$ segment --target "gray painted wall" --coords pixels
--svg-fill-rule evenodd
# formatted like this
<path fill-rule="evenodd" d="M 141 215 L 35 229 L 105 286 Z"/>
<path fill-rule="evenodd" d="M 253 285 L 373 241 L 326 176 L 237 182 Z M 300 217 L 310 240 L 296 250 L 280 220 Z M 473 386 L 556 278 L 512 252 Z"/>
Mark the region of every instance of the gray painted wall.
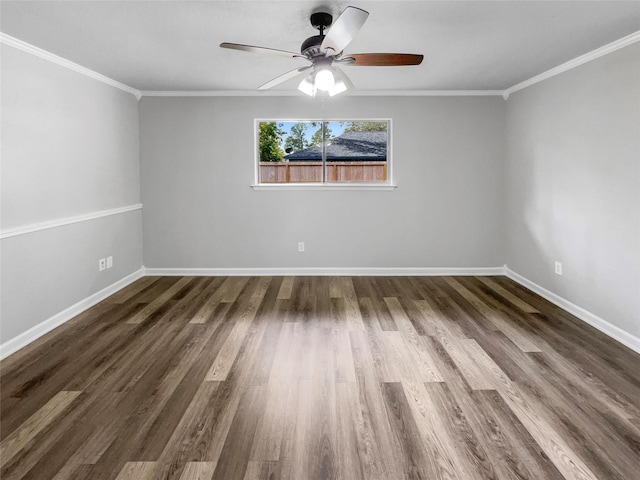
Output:
<path fill-rule="evenodd" d="M 503 194 L 504 102 L 500 97 L 449 98 L 353 97 L 344 96 L 325 101 L 296 97 L 267 97 L 161 98 L 143 97 L 140 103 L 140 124 L 143 215 L 144 266 L 157 268 L 382 267 L 493 267 L 503 265 Z M 249 187 L 254 179 L 254 118 L 309 118 L 392 118 L 393 173 L 398 187 L 395 191 L 256 191 Z M 297 253 L 297 241 L 306 242 L 306 252 Z"/>
<path fill-rule="evenodd" d="M 635 44 L 514 94 L 507 101 L 507 132 L 506 137 L 507 263 L 512 270 L 639 338 L 640 336 L 640 44 Z M 562 261 L 564 275 L 554 275 L 554 261 Z"/>
<path fill-rule="evenodd" d="M 139 143 L 138 138 L 138 106 L 135 97 L 100 82 L 8 46 L 2 45 L 1 120 L 2 137 L 1 224 L 2 230 L 140 203 Z M 3 239 L 1 265 L 2 296 L 0 330 L 0 342 L 3 343 L 140 268 L 142 263 L 141 211 L 122 214 Z M 98 273 L 98 258 L 114 256 L 114 268 Z"/>
<path fill-rule="evenodd" d="M 144 238 L 144 264 L 156 268 L 385 267 L 487 267 L 508 264 L 514 271 L 638 337 L 640 332 L 640 50 L 637 44 L 512 95 L 506 104 L 501 98 L 374 97 L 341 97 L 325 102 L 298 97 L 144 98 L 138 105 L 131 95 L 17 50 L 2 45 L 2 179 L 1 228 L 5 229 L 139 203 L 141 187 L 145 214 L 135 211 L 2 240 L 2 298 L 0 343 L 10 339 L 140 268 Z M 255 191 L 250 188 L 254 172 L 254 118 L 393 118 L 394 191 Z M 114 255 L 115 268 L 98 273 L 97 258 Z M 552 274 L 555 259 L 565 266 L 562 278 Z M 307 252 L 296 252 L 297 241 L 306 241 Z"/>

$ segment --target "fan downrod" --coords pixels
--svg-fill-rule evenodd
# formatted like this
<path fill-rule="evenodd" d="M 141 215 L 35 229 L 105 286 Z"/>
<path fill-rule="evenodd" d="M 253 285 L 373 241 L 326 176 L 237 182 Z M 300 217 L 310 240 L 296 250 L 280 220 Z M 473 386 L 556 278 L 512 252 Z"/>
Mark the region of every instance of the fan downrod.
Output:
<path fill-rule="evenodd" d="M 329 27 L 332 23 L 333 18 L 331 14 L 324 12 L 317 12 L 310 15 L 310 22 L 312 26 L 316 29 L 320 31 L 320 35 L 324 35 L 324 30 Z"/>

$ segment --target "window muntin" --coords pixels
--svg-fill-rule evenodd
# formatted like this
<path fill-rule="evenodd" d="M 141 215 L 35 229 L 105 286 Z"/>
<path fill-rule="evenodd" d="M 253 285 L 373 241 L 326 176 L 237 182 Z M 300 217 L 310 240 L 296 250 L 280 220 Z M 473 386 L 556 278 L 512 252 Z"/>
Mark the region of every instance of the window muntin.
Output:
<path fill-rule="evenodd" d="M 258 133 L 258 153 L 257 180 L 258 184 L 312 184 L 319 185 L 354 184 L 389 184 L 390 120 L 358 120 L 305 120 L 293 121 L 271 120 L 258 120 L 256 124 Z"/>

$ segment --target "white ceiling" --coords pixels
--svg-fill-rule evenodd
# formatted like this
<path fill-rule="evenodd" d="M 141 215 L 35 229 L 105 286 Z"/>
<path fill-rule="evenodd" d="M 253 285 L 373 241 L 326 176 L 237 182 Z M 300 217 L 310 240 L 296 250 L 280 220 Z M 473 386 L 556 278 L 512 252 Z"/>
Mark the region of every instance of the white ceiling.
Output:
<path fill-rule="evenodd" d="M 312 11 L 328 11 L 336 17 L 349 4 L 371 12 L 368 20 L 345 53 L 385 52 L 422 53 L 425 57 L 421 67 L 344 67 L 356 87 L 361 91 L 402 90 L 503 90 L 563 63 L 634 32 L 640 30 L 640 1 L 342 1 L 338 2 L 318 1 L 52 1 L 2 1 L 0 5 L 0 30 L 6 34 L 43 49 L 142 91 L 254 91 L 257 86 L 307 62 L 223 49 L 217 46 L 224 41 L 297 51 L 304 38 L 317 34 L 307 20 Z M 276 87 L 281 90 L 296 90 L 297 80 Z"/>

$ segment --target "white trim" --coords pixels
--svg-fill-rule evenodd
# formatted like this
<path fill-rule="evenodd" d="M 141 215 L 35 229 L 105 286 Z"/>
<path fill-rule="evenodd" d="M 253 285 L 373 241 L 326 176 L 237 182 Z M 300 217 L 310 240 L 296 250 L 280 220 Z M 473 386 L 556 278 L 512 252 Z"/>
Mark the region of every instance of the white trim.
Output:
<path fill-rule="evenodd" d="M 406 267 L 355 267 L 347 268 L 339 267 L 333 268 L 313 267 L 269 268 L 148 268 L 142 267 L 135 272 L 81 301 L 0 345 L 0 360 L 10 355 L 103 300 L 144 276 L 493 276 L 504 275 L 587 323 L 640 354 L 640 339 L 599 317 L 531 281 L 511 270 L 505 265 L 504 267 L 450 268 L 426 267 L 422 268 Z"/>
<path fill-rule="evenodd" d="M 504 267 L 458 268 L 420 267 L 352 267 L 286 267 L 284 268 L 145 268 L 145 274 L 149 276 L 489 276 L 504 275 Z"/>
<path fill-rule="evenodd" d="M 145 275 L 144 268 L 142 268 L 82 300 L 35 326 L 0 345 L 0 359 L 3 359 L 34 341 L 57 327 L 61 325 L 127 286 Z"/>
<path fill-rule="evenodd" d="M 249 90 L 221 90 L 219 91 L 141 91 L 142 97 L 280 97 L 299 96 L 302 98 L 309 98 L 296 90 L 271 90 L 267 91 Z M 429 96 L 449 97 L 466 96 L 503 96 L 503 90 L 411 90 L 401 91 L 397 90 L 363 91 L 354 90 L 339 96 L 372 96 L 376 97 L 385 96 L 410 96 L 414 97 Z M 323 101 L 323 96 L 319 96 L 315 98 Z"/>
<path fill-rule="evenodd" d="M 0 43 L 4 44 L 46 60 L 58 65 L 106 84 L 131 94 L 135 96 L 138 101 L 141 97 L 140 91 L 80 65 L 35 46 L 0 32 Z"/>
<path fill-rule="evenodd" d="M 0 43 L 26 52 L 134 95 L 139 101 L 142 96 L 155 97 L 275 97 L 300 96 L 299 91 L 279 90 L 262 91 L 254 90 L 165 91 L 141 91 L 129 86 L 35 46 L 0 32 Z M 345 95 L 358 96 L 410 96 L 414 97 L 429 96 L 450 97 L 465 96 L 502 96 L 506 101 L 511 94 L 625 47 L 640 41 L 640 30 L 535 76 L 504 90 L 408 90 L 350 91 Z"/>
<path fill-rule="evenodd" d="M 385 191 L 397 189 L 397 185 L 393 184 L 367 183 L 357 183 L 353 182 L 351 183 L 294 183 L 282 184 L 284 183 L 262 184 L 253 184 L 249 186 L 255 191 L 281 190 L 311 190 L 326 191 L 349 190 L 364 190 Z"/>
<path fill-rule="evenodd" d="M 337 117 L 310 117 L 298 118 L 292 117 L 272 118 L 254 118 L 254 183 L 249 186 L 254 190 L 259 191 L 273 190 L 278 191 L 298 191 L 305 190 L 324 191 L 357 190 L 391 191 L 397 188 L 393 176 L 393 118 L 359 117 L 349 117 L 345 118 Z M 387 180 L 376 182 L 334 182 L 322 181 L 311 183 L 294 182 L 290 183 L 260 183 L 259 140 L 259 126 L 261 122 L 280 122 L 349 122 L 353 121 L 366 122 L 387 122 Z"/>
<path fill-rule="evenodd" d="M 16 236 L 72 224 L 95 219 L 128 212 L 142 209 L 142 204 L 136 204 L 128 206 L 94 212 L 71 217 L 68 217 L 37 223 L 11 228 L 5 229 L 0 231 L 0 239 L 3 239 Z"/>
<path fill-rule="evenodd" d="M 504 91 L 503 95 L 506 100 L 510 94 L 523 89 L 584 64 L 637 42 L 640 41 L 640 30 L 576 58 L 513 86 Z"/>
<path fill-rule="evenodd" d="M 608 336 L 628 347 L 638 353 L 640 353 L 640 339 L 596 315 L 552 292 L 511 270 L 505 264 L 504 269 L 504 274 L 509 278 L 539 295 L 559 307 L 594 327 Z"/>

